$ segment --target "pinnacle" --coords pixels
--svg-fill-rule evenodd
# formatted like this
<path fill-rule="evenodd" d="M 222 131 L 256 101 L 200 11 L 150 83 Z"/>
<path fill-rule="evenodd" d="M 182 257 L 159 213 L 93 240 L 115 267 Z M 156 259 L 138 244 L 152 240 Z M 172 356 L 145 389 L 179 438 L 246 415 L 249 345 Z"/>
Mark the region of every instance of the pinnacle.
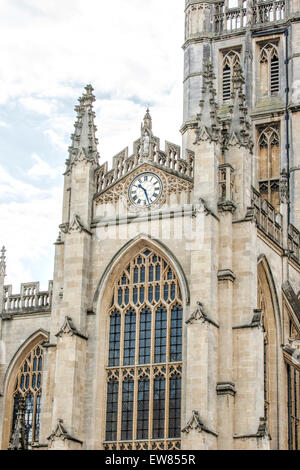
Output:
<path fill-rule="evenodd" d="M 95 114 L 93 110 L 93 104 L 95 101 L 95 97 L 93 93 L 94 89 L 90 83 L 85 87 L 85 91 L 79 99 L 79 104 L 75 108 L 77 115 L 77 119 L 75 123 L 75 132 L 71 135 L 72 145 L 69 147 L 70 157 L 69 161 L 71 165 L 79 154 L 83 154 L 88 161 L 94 161 L 97 165 L 98 163 L 99 156 L 97 148 L 98 141 L 96 137 L 97 129 L 94 122 Z"/>
<path fill-rule="evenodd" d="M 143 120 L 144 122 L 144 128 L 151 130 L 152 130 L 152 116 L 151 118 L 149 107 L 148 107 L 146 111 L 146 113 Z"/>
<path fill-rule="evenodd" d="M 202 98 L 200 101 L 200 106 L 201 110 L 197 117 L 199 121 L 199 126 L 197 132 L 197 141 L 199 141 L 207 138 L 212 141 L 216 141 L 218 139 L 219 131 L 219 120 L 217 114 L 218 110 L 218 106 L 215 99 L 216 95 L 216 92 L 214 84 L 215 76 L 213 69 L 213 66 L 211 62 L 205 62 L 203 69 L 203 75 Z"/>
<path fill-rule="evenodd" d="M 5 260 L 5 256 L 6 250 L 4 245 L 1 250 L 1 261 L 4 261 Z"/>
<path fill-rule="evenodd" d="M 0 276 L 1 274 L 5 276 L 6 266 L 6 255 L 5 257 L 6 250 L 4 246 L 3 246 L 0 253 L 1 253 L 0 260 Z"/>
<path fill-rule="evenodd" d="M 252 152 L 253 144 L 250 132 L 250 127 L 246 99 L 243 89 L 245 82 L 242 67 L 237 63 L 234 67 L 233 82 L 234 86 L 233 87 L 232 98 L 233 104 L 230 109 L 231 117 L 229 128 L 228 140 L 229 144 L 238 143 L 238 145 L 249 148 Z"/>

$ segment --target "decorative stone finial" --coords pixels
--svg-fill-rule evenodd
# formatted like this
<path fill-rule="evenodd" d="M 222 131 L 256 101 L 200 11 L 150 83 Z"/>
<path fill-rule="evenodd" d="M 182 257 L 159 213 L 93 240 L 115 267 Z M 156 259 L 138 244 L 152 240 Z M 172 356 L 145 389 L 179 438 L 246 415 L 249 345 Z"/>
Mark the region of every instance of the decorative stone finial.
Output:
<path fill-rule="evenodd" d="M 5 277 L 6 275 L 6 255 L 5 257 L 6 250 L 4 246 L 3 246 L 1 250 L 0 265 L 0 275 L 1 277 Z"/>
<path fill-rule="evenodd" d="M 12 434 L 9 445 L 9 450 L 26 450 L 25 422 L 25 410 L 26 406 L 24 397 L 19 397 L 18 403 L 18 407 L 15 425 Z"/>
<path fill-rule="evenodd" d="M 152 119 L 151 117 L 149 108 L 147 108 L 146 113 L 144 117 L 144 128 L 148 129 L 152 131 Z"/>
<path fill-rule="evenodd" d="M 203 77 L 202 98 L 200 101 L 201 112 L 197 116 L 197 120 L 199 121 L 198 128 L 196 131 L 196 143 L 207 140 L 211 142 L 220 140 L 220 122 L 217 115 L 218 111 L 218 106 L 215 99 L 216 95 L 216 91 L 214 85 L 215 75 L 213 71 L 213 66 L 211 62 L 208 61 L 204 63 Z"/>
<path fill-rule="evenodd" d="M 281 173 L 280 182 L 280 203 L 283 204 L 288 204 L 289 200 L 289 190 L 288 175 L 286 169 L 283 169 Z"/>
<path fill-rule="evenodd" d="M 90 84 L 85 87 L 85 92 L 79 99 L 79 104 L 75 108 L 77 115 L 77 119 L 75 123 L 75 132 L 71 135 L 72 144 L 69 148 L 69 158 L 67 161 L 68 168 L 78 160 L 85 160 L 94 162 L 98 165 L 99 156 L 98 149 L 97 151 L 98 140 L 96 136 L 97 129 L 94 123 L 95 115 L 93 108 L 93 104 L 95 101 L 95 97 L 93 93 L 93 88 Z"/>
<path fill-rule="evenodd" d="M 232 80 L 233 82 L 233 91 L 231 96 L 233 101 L 233 105 L 230 110 L 231 114 L 231 118 L 229 124 L 227 146 L 247 147 L 252 153 L 253 147 L 253 140 L 251 134 L 251 127 L 248 115 L 248 109 L 245 95 L 243 91 L 243 88 L 245 81 L 242 68 L 240 64 L 236 63 L 234 67 L 234 71 Z"/>

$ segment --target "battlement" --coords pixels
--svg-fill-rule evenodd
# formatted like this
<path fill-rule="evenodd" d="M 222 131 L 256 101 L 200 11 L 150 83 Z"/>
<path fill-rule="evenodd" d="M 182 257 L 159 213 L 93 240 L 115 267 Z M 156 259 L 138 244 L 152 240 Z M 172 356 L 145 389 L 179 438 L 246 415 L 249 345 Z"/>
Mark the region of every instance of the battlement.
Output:
<path fill-rule="evenodd" d="M 259 192 L 252 188 L 252 207 L 254 212 L 254 216 L 256 220 L 258 227 L 264 231 L 267 235 L 278 243 L 282 246 L 283 235 L 282 222 L 282 215 L 276 212 L 273 206 L 266 200 L 262 198 Z"/>
<path fill-rule="evenodd" d="M 262 230 L 271 238 L 282 246 L 283 233 L 282 222 L 282 215 L 275 211 L 274 207 L 266 200 L 262 199 L 261 195 L 252 187 L 252 207 L 258 227 Z M 300 233 L 298 229 L 291 224 L 288 225 L 288 249 L 292 258 L 293 258 L 298 262 L 300 262 Z"/>
<path fill-rule="evenodd" d="M 4 290 L 3 309 L 2 314 L 3 316 L 15 314 L 22 314 L 46 312 L 50 312 L 51 310 L 52 301 L 53 281 L 49 281 L 48 291 L 40 291 L 40 283 L 38 282 L 27 283 L 21 284 L 20 293 L 18 294 L 12 294 L 12 286 L 8 285 L 4 286 Z"/>
<path fill-rule="evenodd" d="M 186 151 L 185 157 L 181 159 L 181 148 L 175 144 L 168 142 L 165 143 L 165 151 L 160 150 L 160 139 L 154 136 L 152 132 L 152 126 L 151 117 L 148 109 L 142 127 L 141 137 L 134 142 L 133 147 L 133 154 L 128 156 L 128 147 L 116 155 L 113 159 L 112 169 L 108 171 L 108 163 L 103 164 L 96 172 L 97 186 L 97 196 L 105 191 L 133 171 L 143 163 L 150 163 L 158 168 L 169 172 L 187 180 L 192 181 L 194 176 L 194 152 L 190 151 Z"/>
<path fill-rule="evenodd" d="M 218 35 L 231 34 L 237 32 L 241 32 L 248 27 L 258 29 L 276 24 L 284 23 L 289 17 L 289 5 L 287 0 L 253 0 L 253 4 L 246 0 L 232 0 L 212 1 L 186 0 L 186 39 L 191 38 L 199 33 L 208 32 Z M 203 21 L 200 21 L 195 18 L 195 13 L 198 9 L 198 15 L 202 16 L 203 9 L 209 10 L 212 22 L 207 22 L 203 16 Z"/>

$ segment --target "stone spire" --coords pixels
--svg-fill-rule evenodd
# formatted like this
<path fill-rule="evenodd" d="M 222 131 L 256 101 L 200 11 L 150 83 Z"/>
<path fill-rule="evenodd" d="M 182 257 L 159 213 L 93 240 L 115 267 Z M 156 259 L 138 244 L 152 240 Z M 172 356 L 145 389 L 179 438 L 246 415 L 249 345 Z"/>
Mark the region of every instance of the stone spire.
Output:
<path fill-rule="evenodd" d="M 15 425 L 10 441 L 9 446 L 9 450 L 26 450 L 25 422 L 25 401 L 24 397 L 20 397 L 18 403 L 18 407 Z"/>
<path fill-rule="evenodd" d="M 98 165 L 99 156 L 98 149 L 97 151 L 98 140 L 96 136 L 97 129 L 94 123 L 95 114 L 93 110 L 93 104 L 95 101 L 95 97 L 93 93 L 93 88 L 90 84 L 85 87 L 86 91 L 80 99 L 79 97 L 79 104 L 74 108 L 77 113 L 77 119 L 75 123 L 75 131 L 72 135 L 72 144 L 69 148 L 69 159 L 66 164 L 71 165 L 79 158 L 83 158 L 89 161 L 93 161 Z"/>
<path fill-rule="evenodd" d="M 218 111 L 218 106 L 215 99 L 216 93 L 214 85 L 215 75 L 213 71 L 213 67 L 211 62 L 207 62 L 204 64 L 203 77 L 202 98 L 200 101 L 201 112 L 197 116 L 197 120 L 199 121 L 198 128 L 196 131 L 196 143 L 205 140 L 214 141 L 218 141 L 220 137 L 220 126 L 219 119 L 217 115 Z"/>
<path fill-rule="evenodd" d="M 3 246 L 0 253 L 1 253 L 0 260 L 0 278 L 3 278 L 3 281 L 6 274 L 6 255 L 5 257 L 6 250 L 4 246 Z"/>
<path fill-rule="evenodd" d="M 232 94 L 233 105 L 230 110 L 231 116 L 228 133 L 227 145 L 230 146 L 247 147 L 252 153 L 253 147 L 253 142 L 250 130 L 251 128 L 247 110 L 247 106 L 245 94 L 243 92 L 243 88 L 245 81 L 242 73 L 242 69 L 239 63 L 236 63 L 232 80 L 234 90 Z"/>

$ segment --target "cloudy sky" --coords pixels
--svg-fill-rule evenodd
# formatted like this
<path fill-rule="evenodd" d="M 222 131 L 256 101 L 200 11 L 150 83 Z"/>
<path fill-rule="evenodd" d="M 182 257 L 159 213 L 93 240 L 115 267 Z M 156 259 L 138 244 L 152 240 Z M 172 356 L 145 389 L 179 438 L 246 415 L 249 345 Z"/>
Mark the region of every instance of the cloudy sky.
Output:
<path fill-rule="evenodd" d="M 127 146 L 132 150 L 132 143 L 139 136 L 140 126 L 146 107 L 150 106 L 155 134 L 162 139 L 181 144 L 179 129 L 182 123 L 182 97 L 184 14 L 184 0 L 15 0 L 0 0 L 0 244 L 7 247 L 7 283 L 13 284 L 14 293 L 19 292 L 19 283 L 40 280 L 42 289 L 46 289 L 48 280 L 53 278 L 53 254 L 60 221 L 64 164 L 75 119 L 74 107 L 86 84 L 93 83 L 97 100 L 95 107 L 101 161 L 111 160 L 114 155 Z"/>

